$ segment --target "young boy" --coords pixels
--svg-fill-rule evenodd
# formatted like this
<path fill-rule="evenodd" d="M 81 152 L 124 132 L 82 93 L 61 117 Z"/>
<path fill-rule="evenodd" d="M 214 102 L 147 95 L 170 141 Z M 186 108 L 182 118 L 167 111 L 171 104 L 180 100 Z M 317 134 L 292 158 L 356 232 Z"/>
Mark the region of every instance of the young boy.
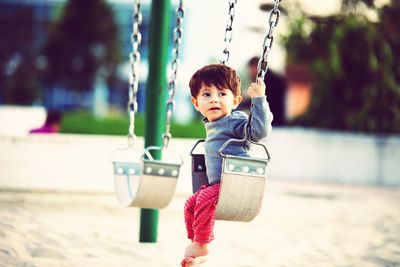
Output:
<path fill-rule="evenodd" d="M 205 157 L 208 181 L 208 185 L 203 186 L 186 201 L 184 210 L 185 220 L 188 238 L 192 241 L 185 250 L 184 259 L 180 264 L 185 267 L 192 266 L 204 262 L 208 253 L 208 245 L 213 239 L 213 231 L 215 219 L 215 211 L 219 193 L 222 159 L 218 152 L 223 143 L 229 139 L 243 139 L 248 119 L 246 113 L 239 111 L 231 112 L 238 106 L 242 99 L 240 92 L 241 81 L 236 71 L 226 65 L 218 64 L 213 64 L 204 67 L 197 71 L 192 77 L 189 84 L 192 96 L 191 100 L 196 110 L 200 112 L 205 118 L 204 119 L 207 136 L 204 144 L 205 148 Z M 252 102 L 251 110 L 252 114 L 250 132 L 250 137 L 253 141 L 257 141 L 265 137 L 270 133 L 273 116 L 266 100 L 264 82 L 259 78 L 257 82 L 250 85 L 247 92 Z M 223 152 L 240 156 L 248 156 L 249 143 L 247 141 L 244 145 L 227 147 Z"/>

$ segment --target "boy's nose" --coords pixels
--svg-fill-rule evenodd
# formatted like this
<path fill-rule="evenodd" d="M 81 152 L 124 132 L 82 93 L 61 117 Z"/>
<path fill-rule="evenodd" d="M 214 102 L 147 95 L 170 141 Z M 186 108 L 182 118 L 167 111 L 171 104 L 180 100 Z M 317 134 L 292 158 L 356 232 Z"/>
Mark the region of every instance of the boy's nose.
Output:
<path fill-rule="evenodd" d="M 210 103 L 214 103 L 218 102 L 218 98 L 215 96 L 210 98 Z"/>

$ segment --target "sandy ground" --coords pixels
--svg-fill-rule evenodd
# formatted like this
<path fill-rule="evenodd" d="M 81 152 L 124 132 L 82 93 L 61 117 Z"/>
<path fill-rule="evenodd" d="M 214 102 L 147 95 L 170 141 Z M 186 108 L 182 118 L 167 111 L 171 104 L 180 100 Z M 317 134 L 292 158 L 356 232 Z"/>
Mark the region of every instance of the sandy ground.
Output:
<path fill-rule="evenodd" d="M 209 261 L 201 266 L 243 267 L 316 266 L 363 266 L 400 267 L 400 189 L 394 189 L 371 187 L 356 187 L 340 185 L 275 181 L 269 181 L 262 213 L 251 223 L 217 222 L 215 230 L 216 239 L 212 246 Z M 186 196 L 176 196 L 168 207 L 160 212 L 158 243 L 139 243 L 139 210 L 135 208 L 128 209 L 120 207 L 113 195 L 98 194 L 24 192 L 0 191 L 0 267 L 51 267 L 56 266 L 131 267 L 136 266 L 143 267 L 178 266 L 187 242 L 184 229 L 182 207 Z"/>

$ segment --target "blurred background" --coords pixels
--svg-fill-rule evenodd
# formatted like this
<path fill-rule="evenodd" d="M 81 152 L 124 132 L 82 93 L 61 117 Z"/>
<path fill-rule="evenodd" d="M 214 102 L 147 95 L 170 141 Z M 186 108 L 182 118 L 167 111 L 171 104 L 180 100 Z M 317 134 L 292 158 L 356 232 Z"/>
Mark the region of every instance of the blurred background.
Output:
<path fill-rule="evenodd" d="M 182 44 L 169 149 L 178 152 L 183 161 L 173 200 L 166 209 L 161 210 L 160 245 L 150 246 L 137 244 L 139 214 L 130 209 L 122 209 L 113 195 L 114 187 L 112 155 L 128 147 L 127 133 L 130 121 L 127 110 L 129 83 L 133 0 L 0 0 L 0 266 L 176 266 L 185 246 L 182 206 L 186 197 L 191 193 L 191 160 L 189 153 L 197 139 L 205 137 L 204 125 L 191 103 L 188 85 L 191 75 L 205 64 L 220 62 L 225 47 L 224 36 L 228 18 L 229 0 L 185 0 Z M 269 69 L 266 76 L 267 98 L 274 114 L 273 133 L 264 141 L 271 155 L 263 211 L 250 225 L 221 222 L 209 266 L 337 266 L 400 267 L 400 72 L 400 0 L 282 0 L 279 21 L 274 31 L 274 42 L 268 57 Z M 244 100 L 239 108 L 247 112 L 249 107 L 245 89 L 254 80 L 258 57 L 262 55 L 264 39 L 268 30 L 268 19 L 274 0 L 239 0 L 236 5 L 229 62 L 241 75 Z M 165 124 L 164 116 L 151 116 L 146 111 L 158 104 L 147 99 L 153 80 L 149 79 L 149 42 L 152 4 L 169 0 L 142 0 L 143 21 L 140 28 L 142 35 L 138 108 L 135 120 L 135 156 L 142 155 L 151 124 Z M 172 0 L 169 29 L 170 34 L 168 60 L 171 61 L 172 37 L 178 0 Z M 168 95 L 166 80 L 163 98 Z M 140 219 L 141 225 L 152 225 L 144 220 Z M 170 77 L 169 64 L 164 73 Z"/>
<path fill-rule="evenodd" d="M 379 185 L 400 185 L 399 157 L 400 109 L 400 68 L 397 61 L 400 56 L 400 25 L 396 16 L 400 13 L 400 1 L 391 0 L 342 0 L 328 1 L 306 0 L 283 0 L 280 6 L 281 15 L 274 33 L 274 43 L 269 56 L 269 71 L 266 78 L 268 99 L 275 117 L 275 133 L 270 142 L 277 159 L 271 171 L 276 177 L 288 178 L 293 177 L 310 178 L 326 175 L 326 180 Z M 55 110 L 62 114 L 59 127 L 53 130 L 64 134 L 127 135 L 128 129 L 128 84 L 130 72 L 129 58 L 133 2 L 126 0 L 0 0 L 0 119 L 2 126 L 0 132 L 3 136 L 26 136 L 31 130 L 44 124 L 47 112 Z M 172 136 L 178 138 L 201 138 L 205 136 L 201 120 L 191 105 L 188 82 L 192 74 L 203 65 L 220 61 L 224 45 L 224 35 L 228 12 L 228 1 L 186 0 L 185 5 L 184 31 L 172 129 Z M 268 12 L 273 6 L 273 0 L 238 1 L 233 28 L 233 37 L 230 47 L 230 65 L 240 72 L 243 82 L 243 92 L 253 79 L 251 58 L 261 56 L 264 37 L 268 28 Z M 138 111 L 134 130 L 138 136 L 144 136 L 146 87 L 148 70 L 148 37 L 151 1 L 142 1 L 143 14 L 140 77 L 138 96 Z M 175 10 L 178 1 L 174 1 L 171 13 L 171 33 L 175 23 Z M 354 179 L 346 176 L 349 170 L 361 169 Z M 343 160 L 343 166 L 339 168 L 331 162 Z M 309 165 L 298 160 L 305 155 Z M 326 169 L 326 164 L 332 164 L 331 171 Z"/>
<path fill-rule="evenodd" d="M 399 25 L 395 16 L 400 12 L 399 1 L 340 0 L 323 3 L 316 1 L 287 0 L 281 3 L 282 14 L 275 32 L 274 46 L 270 54 L 269 67 L 287 81 L 288 86 L 285 95 L 285 121 L 291 125 L 373 133 L 400 133 L 399 98 L 400 70 L 396 61 L 400 52 Z M 42 106 L 48 109 L 60 109 L 66 114 L 61 132 L 91 131 L 95 133 L 126 134 L 125 126 L 117 122 L 125 121 L 129 72 L 129 62 L 132 2 L 123 0 L 106 1 L 8 0 L 1 0 L 0 101 L 1 105 Z M 187 1 L 184 29 L 182 62 L 179 75 L 176 120 L 187 125 L 196 116 L 188 99 L 188 81 L 192 73 L 202 65 L 219 61 L 224 47 L 223 35 L 228 14 L 228 4 L 224 1 Z M 268 12 L 273 1 L 258 1 L 237 3 L 231 48 L 230 64 L 240 72 L 244 81 L 249 74 L 246 69 L 248 61 L 252 56 L 261 56 L 263 41 L 268 25 Z M 142 41 L 140 48 L 142 62 L 138 95 L 139 113 L 144 112 L 146 89 L 150 1 L 143 1 Z M 112 127 L 89 126 L 88 117 L 116 119 Z M 85 116 L 85 130 L 76 120 L 81 116 Z M 174 25 L 175 16 L 171 13 L 171 32 Z M 174 136 L 183 136 L 184 132 L 177 132 Z"/>

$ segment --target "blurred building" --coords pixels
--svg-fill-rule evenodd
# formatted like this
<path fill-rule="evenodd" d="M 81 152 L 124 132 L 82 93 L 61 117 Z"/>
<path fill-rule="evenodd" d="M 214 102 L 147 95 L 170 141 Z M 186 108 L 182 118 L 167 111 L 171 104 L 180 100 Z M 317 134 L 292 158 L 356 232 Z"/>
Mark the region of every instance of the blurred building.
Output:
<path fill-rule="evenodd" d="M 192 74 L 199 68 L 205 64 L 218 62 L 225 46 L 224 41 L 224 33 L 228 16 L 228 3 L 224 1 L 202 0 L 204 1 L 189 0 L 185 2 L 186 7 L 181 66 L 179 70 L 178 81 L 178 89 L 175 97 L 178 104 L 174 115 L 184 122 L 195 113 L 190 102 L 188 88 L 188 82 Z M 45 43 L 50 25 L 58 19 L 67 0 L 0 0 L 0 64 L 6 67 L 1 70 L 7 74 L 12 73 L 21 61 L 21 56 L 26 50 L 37 51 Z M 263 41 L 267 28 L 266 20 L 273 0 L 257 0 L 238 2 L 233 29 L 233 37 L 230 46 L 230 58 L 229 65 L 240 71 L 244 69 L 248 60 L 255 55 L 260 56 Z M 296 72 L 286 73 L 285 50 L 279 42 L 280 35 L 286 33 L 288 26 L 287 14 L 283 11 L 279 23 L 274 33 L 276 40 L 269 56 L 270 67 L 281 74 L 287 74 L 289 88 L 287 96 L 286 114 L 289 119 L 294 118 L 306 110 L 310 101 L 311 93 L 309 83 L 297 78 L 305 76 Z M 117 88 L 109 88 L 107 98 L 110 105 L 125 111 L 127 99 L 128 79 L 130 69 L 128 59 L 128 55 L 131 50 L 130 37 L 132 26 L 131 14 L 133 6 L 133 1 L 127 0 L 107 0 L 114 12 L 114 18 L 119 28 L 122 56 L 127 59 L 120 67 L 121 84 L 113 85 Z M 294 0 L 282 1 L 282 10 L 287 9 L 289 13 L 300 9 L 309 14 L 326 16 L 340 11 L 340 1 Z M 140 76 L 141 80 L 138 96 L 139 111 L 144 111 L 145 85 L 147 74 L 147 64 L 148 52 L 147 47 L 151 0 L 143 0 L 142 5 L 143 19 L 141 30 L 143 39 L 140 48 L 142 63 Z M 84 100 L 77 104 L 74 96 L 75 92 L 62 88 L 56 88 L 43 97 L 55 107 L 73 108 L 77 105 L 87 108 L 91 108 L 93 104 L 93 92 L 85 92 L 80 98 Z M 44 63 L 39 56 L 36 63 L 39 69 Z M 173 14 L 170 20 L 175 20 Z M 0 104 L 4 102 L 0 97 Z M 178 3 L 174 0 L 173 5 Z M 172 22 L 171 27 L 176 23 Z"/>
<path fill-rule="evenodd" d="M 48 36 L 50 27 L 60 16 L 67 0 L 0 0 L 0 61 L 4 67 L 0 69 L 5 75 L 0 77 L 4 81 L 3 77 L 7 78 L 7 75 L 11 75 L 22 61 L 21 59 L 26 54 L 33 54 L 37 55 L 36 62 L 37 69 L 44 68 L 44 59 L 39 56 L 40 50 L 45 43 Z M 114 12 L 114 18 L 119 29 L 119 33 L 121 48 L 121 54 L 126 57 L 126 61 L 121 65 L 119 75 L 124 83 L 115 85 L 119 88 L 109 88 L 108 102 L 112 105 L 126 110 L 129 70 L 130 70 L 128 58 L 132 47 L 130 41 L 130 36 L 132 29 L 132 17 L 133 1 L 128 1 L 116 0 L 114 1 L 107 1 Z M 44 103 L 36 103 L 42 105 L 54 107 L 60 107 L 65 109 L 78 107 L 90 108 L 94 97 L 92 92 L 76 92 L 62 88 L 55 88 L 47 91 L 46 95 L 42 96 Z M 141 59 L 143 67 L 141 69 L 145 70 L 147 65 L 148 51 L 147 45 L 150 14 L 150 1 L 143 1 L 142 6 L 143 20 L 140 28 L 142 35 L 142 44 L 140 47 Z M 144 109 L 144 87 L 147 72 L 143 71 L 139 88 L 138 96 L 139 112 Z M 80 98 L 84 100 L 80 103 L 76 103 L 74 94 L 81 94 Z M 0 104 L 4 103 L 4 99 L 0 97 Z M 0 89 L 2 84 L 0 80 Z"/>

